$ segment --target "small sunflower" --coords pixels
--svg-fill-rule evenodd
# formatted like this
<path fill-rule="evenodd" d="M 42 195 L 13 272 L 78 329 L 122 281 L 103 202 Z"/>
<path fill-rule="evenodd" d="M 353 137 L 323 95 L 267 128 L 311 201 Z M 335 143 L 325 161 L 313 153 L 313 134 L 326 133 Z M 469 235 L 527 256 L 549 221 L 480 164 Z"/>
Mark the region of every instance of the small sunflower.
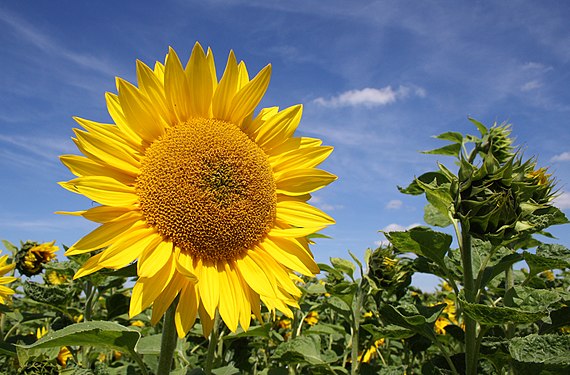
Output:
<path fill-rule="evenodd" d="M 199 314 L 205 336 L 210 332 L 217 310 L 228 327 L 234 332 L 240 324 L 245 331 L 249 327 L 252 312 L 259 320 L 261 301 L 272 311 L 279 310 L 290 317 L 301 293 L 294 281 L 296 272 L 312 277 L 319 271 L 308 245 L 307 236 L 335 223 L 328 215 L 307 203 L 311 193 L 335 180 L 336 176 L 316 168 L 333 151 L 317 139 L 293 136 L 301 118 L 302 106 L 298 105 L 281 110 L 275 107 L 261 109 L 257 115 L 253 115 L 269 84 L 271 65 L 266 66 L 251 80 L 244 62 L 238 63 L 231 51 L 222 78 L 218 81 L 212 51 L 205 53 L 197 42 L 186 66 L 182 65 L 174 50 L 170 49 L 164 64 L 157 62 L 153 69 L 137 60 L 138 87 L 117 78 L 118 95 L 106 93 L 107 107 L 115 124 L 106 124 L 75 118 L 85 130 L 75 130 L 75 144 L 85 156 L 65 155 L 60 158 L 77 178 L 61 184 L 64 188 L 87 197 L 101 205 L 72 214 L 103 224 L 73 245 L 65 255 L 82 254 L 105 248 L 87 261 L 74 277 L 80 277 L 104 268 L 119 269 L 136 260 L 139 277 L 133 289 L 130 308 L 131 318 L 153 304 L 152 323 L 156 323 L 178 294 L 180 298 L 175 316 L 178 335 L 183 338 Z"/>
<path fill-rule="evenodd" d="M 16 256 L 16 267 L 23 275 L 30 276 L 36 275 L 42 272 L 43 268 L 43 264 L 47 263 L 56 257 L 56 252 L 60 249 L 56 246 L 54 246 L 55 241 L 39 244 L 36 242 L 32 242 L 28 241 L 22 245 L 22 247 Z"/>
<path fill-rule="evenodd" d="M 3 276 L 15 268 L 15 263 L 7 264 L 8 257 L 9 256 L 5 255 L 0 257 L 0 304 L 6 304 L 10 300 L 10 296 L 16 293 L 12 289 L 4 285 L 14 282 L 18 278 L 9 276 Z"/>

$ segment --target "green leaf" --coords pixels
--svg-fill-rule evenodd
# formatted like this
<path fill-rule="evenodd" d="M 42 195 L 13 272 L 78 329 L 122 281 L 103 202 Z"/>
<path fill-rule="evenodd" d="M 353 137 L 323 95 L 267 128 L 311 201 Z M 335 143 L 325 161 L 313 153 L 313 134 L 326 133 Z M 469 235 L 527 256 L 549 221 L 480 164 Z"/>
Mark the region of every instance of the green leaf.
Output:
<path fill-rule="evenodd" d="M 398 189 L 401 193 L 413 195 L 419 195 L 424 193 L 424 189 L 418 184 L 418 181 L 427 184 L 434 183 L 438 185 L 451 182 L 445 177 L 444 173 L 439 172 L 428 172 L 414 179 L 414 180 L 407 188 L 403 188 L 398 185 Z"/>
<path fill-rule="evenodd" d="M 232 364 L 226 366 L 214 369 L 211 370 L 211 373 L 215 375 L 231 375 L 238 374 L 241 372 Z"/>
<path fill-rule="evenodd" d="M 351 319 L 351 307 L 342 299 L 333 295 L 333 296 L 330 297 L 326 299 L 325 303 L 331 308 L 343 316 L 350 321 Z"/>
<path fill-rule="evenodd" d="M 106 299 L 107 313 L 107 320 L 112 320 L 112 318 L 128 313 L 129 309 L 129 298 L 123 294 L 119 293 L 108 296 Z"/>
<path fill-rule="evenodd" d="M 488 131 L 487 127 L 478 121 L 470 117 L 467 119 L 472 122 L 478 129 L 480 132 L 482 136 L 486 135 Z"/>
<path fill-rule="evenodd" d="M 428 225 L 440 227 L 446 227 L 452 224 L 452 223 L 448 216 L 441 213 L 436 207 L 429 203 L 424 206 L 424 220 Z"/>
<path fill-rule="evenodd" d="M 388 325 L 384 327 L 380 327 L 375 324 L 364 324 L 359 326 L 368 332 L 372 335 L 372 340 L 376 341 L 377 340 L 383 338 L 388 338 L 395 339 L 399 340 L 411 337 L 415 334 L 412 330 L 395 325 Z"/>
<path fill-rule="evenodd" d="M 461 149 L 461 144 L 457 143 L 453 143 L 453 144 L 448 145 L 435 149 L 427 151 L 422 151 L 423 154 L 434 154 L 441 155 L 454 156 L 458 157 Z"/>
<path fill-rule="evenodd" d="M 465 313 L 482 325 L 498 325 L 511 322 L 513 323 L 522 324 L 535 322 L 545 316 L 547 314 L 542 311 L 526 311 L 521 309 L 508 307 L 494 307 L 481 304 L 469 303 L 464 300 L 460 297 L 461 304 L 464 307 Z"/>
<path fill-rule="evenodd" d="M 162 336 L 161 334 L 152 335 L 141 337 L 136 346 L 137 353 L 145 355 L 147 354 L 152 355 L 159 355 L 160 353 L 161 340 Z"/>
<path fill-rule="evenodd" d="M 321 334 L 325 335 L 342 334 L 344 335 L 346 332 L 342 326 L 338 325 L 319 322 L 313 326 L 310 327 L 303 332 L 306 334 Z"/>
<path fill-rule="evenodd" d="M 17 247 L 10 242 L 6 240 L 2 240 L 2 242 L 5 248 L 10 251 L 14 254 L 18 251 L 18 247 Z"/>
<path fill-rule="evenodd" d="M 446 140 L 457 143 L 462 143 L 463 141 L 463 136 L 461 133 L 457 132 L 449 131 L 451 132 L 446 132 L 439 135 L 435 136 L 435 138 L 443 140 Z"/>
<path fill-rule="evenodd" d="M 379 308 L 379 313 L 382 319 L 387 323 L 403 327 L 419 334 L 435 342 L 436 338 L 433 328 L 435 322 L 447 304 L 440 304 L 427 307 L 408 304 L 401 305 L 397 308 L 388 304 L 384 304 Z"/>
<path fill-rule="evenodd" d="M 550 365 L 570 365 L 570 335 L 560 335 L 552 334 L 542 335 L 532 334 L 524 337 L 516 337 L 511 340 L 509 344 L 509 351 L 512 357 L 519 362 L 530 363 L 538 363 Z"/>
<path fill-rule="evenodd" d="M 523 254 L 524 259 L 528 265 L 530 270 L 530 274 L 533 276 L 545 270 L 560 269 L 562 270 L 570 267 L 570 263 L 562 259 L 552 258 L 538 255 L 525 251 Z"/>
<path fill-rule="evenodd" d="M 67 346 L 93 346 L 110 348 L 125 352 L 133 353 L 136 345 L 140 337 L 140 333 L 134 329 L 128 328 L 116 323 L 103 321 L 91 321 L 89 322 L 77 323 L 66 327 L 60 330 L 49 332 L 43 337 L 31 345 L 16 345 L 18 357 L 21 363 L 25 363 L 27 359 L 30 350 Z"/>
<path fill-rule="evenodd" d="M 16 347 L 12 344 L 2 341 L 0 341 L 0 354 L 10 356 L 16 356 Z"/>
<path fill-rule="evenodd" d="M 354 279 L 353 275 L 356 268 L 354 264 L 351 262 L 347 260 L 340 258 L 330 258 L 331 263 L 335 269 L 347 274 L 350 278 L 354 280 Z"/>
<path fill-rule="evenodd" d="M 481 280 L 481 287 L 486 286 L 488 282 L 489 282 L 497 276 L 505 271 L 512 265 L 522 260 L 523 256 L 517 253 L 513 253 L 515 254 L 510 254 L 505 256 L 496 264 L 492 266 L 487 267 L 483 270 L 483 274 Z"/>
<path fill-rule="evenodd" d="M 449 250 L 453 238 L 449 235 L 441 232 L 437 232 L 425 227 L 416 227 L 404 232 L 393 232 L 385 233 L 388 240 L 401 252 L 412 252 L 418 255 L 423 256 L 435 262 L 440 266 L 445 267 L 444 262 L 444 257 Z"/>
<path fill-rule="evenodd" d="M 243 331 L 235 333 L 231 333 L 223 337 L 223 340 L 230 340 L 247 337 L 260 337 L 269 338 L 269 332 L 271 328 L 271 323 L 266 323 L 262 325 L 250 328 L 248 331 Z"/>
<path fill-rule="evenodd" d="M 298 336 L 291 340 L 282 343 L 276 348 L 272 358 L 281 362 L 290 364 L 301 363 L 305 363 L 311 365 L 321 365 L 326 363 L 321 356 L 320 351 L 321 346 L 320 343 L 320 336 L 316 335 L 311 335 L 309 336 Z"/>

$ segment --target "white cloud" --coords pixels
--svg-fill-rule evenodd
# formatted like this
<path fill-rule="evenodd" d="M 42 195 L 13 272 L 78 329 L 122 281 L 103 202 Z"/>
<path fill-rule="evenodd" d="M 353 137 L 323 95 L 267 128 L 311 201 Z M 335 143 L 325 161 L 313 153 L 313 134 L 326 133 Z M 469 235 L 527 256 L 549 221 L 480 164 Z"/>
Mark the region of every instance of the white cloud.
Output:
<path fill-rule="evenodd" d="M 406 227 L 399 224 L 393 223 L 391 223 L 385 227 L 380 231 L 385 232 L 404 231 L 405 231 L 415 227 L 421 226 L 423 224 L 418 223 L 414 223 L 409 225 Z"/>
<path fill-rule="evenodd" d="M 550 159 L 551 162 L 570 161 L 570 152 L 563 152 L 563 153 L 556 155 Z"/>
<path fill-rule="evenodd" d="M 386 208 L 389 209 L 399 209 L 402 207 L 403 203 L 401 200 L 391 200 L 387 203 Z"/>
<path fill-rule="evenodd" d="M 350 90 L 342 93 L 337 96 L 327 99 L 320 97 L 314 100 L 315 103 L 326 107 L 331 107 L 335 108 L 352 106 L 350 107 L 362 106 L 370 108 L 373 107 L 383 106 L 394 103 L 398 100 L 406 98 L 412 95 L 421 97 L 425 97 L 426 93 L 425 89 L 418 87 L 401 86 L 395 91 L 390 85 L 382 88 L 366 88 L 359 90 Z"/>
<path fill-rule="evenodd" d="M 554 199 L 554 204 L 557 208 L 562 209 L 570 209 L 570 193 L 566 192 L 565 192 L 563 193 L 562 193 Z"/>
<path fill-rule="evenodd" d="M 530 81 L 521 86 L 521 91 L 526 92 L 538 89 L 538 88 L 542 87 L 542 83 L 540 81 L 536 80 L 531 80 L 533 81 Z"/>

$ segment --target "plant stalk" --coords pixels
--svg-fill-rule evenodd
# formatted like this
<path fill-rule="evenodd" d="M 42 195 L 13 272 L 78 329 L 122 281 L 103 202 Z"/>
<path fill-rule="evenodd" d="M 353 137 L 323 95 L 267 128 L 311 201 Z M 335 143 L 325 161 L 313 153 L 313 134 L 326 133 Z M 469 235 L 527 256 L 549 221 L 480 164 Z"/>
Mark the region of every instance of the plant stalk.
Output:
<path fill-rule="evenodd" d="M 157 374 L 166 375 L 170 373 L 174 354 L 177 344 L 177 334 L 175 324 L 175 313 L 179 297 L 176 297 L 165 313 L 164 318 L 159 361 L 158 363 Z"/>
<path fill-rule="evenodd" d="M 476 293 L 475 286 L 475 281 L 473 276 L 472 261 L 472 255 L 471 236 L 465 231 L 465 227 L 462 222 L 461 240 L 460 238 L 461 248 L 461 253 L 463 266 L 464 282 L 464 288 L 465 300 L 469 303 L 475 303 L 475 297 Z M 464 313 L 463 316 L 465 324 L 465 345 L 466 367 L 466 375 L 476 375 L 477 371 L 478 357 L 476 339 L 476 321 Z"/>
<path fill-rule="evenodd" d="M 219 317 L 219 312 L 216 310 L 213 327 L 210 333 L 208 348 L 205 366 L 204 369 L 205 374 L 210 375 L 213 368 L 216 349 L 218 344 L 218 339 Z"/>

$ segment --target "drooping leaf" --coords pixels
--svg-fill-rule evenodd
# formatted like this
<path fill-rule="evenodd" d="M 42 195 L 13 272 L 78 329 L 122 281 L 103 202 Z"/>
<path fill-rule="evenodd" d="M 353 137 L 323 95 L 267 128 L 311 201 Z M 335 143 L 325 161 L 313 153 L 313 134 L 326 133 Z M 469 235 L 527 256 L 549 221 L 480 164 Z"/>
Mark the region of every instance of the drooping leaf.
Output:
<path fill-rule="evenodd" d="M 105 347 L 125 352 L 134 353 L 135 347 L 140 337 L 140 332 L 113 322 L 101 321 L 90 321 L 74 324 L 66 327 L 60 330 L 49 332 L 43 337 L 31 345 L 17 345 L 17 349 L 18 357 L 22 363 L 26 362 L 30 350 L 76 345 L 77 346 L 81 345 L 101 347 Z"/>
<path fill-rule="evenodd" d="M 356 268 L 354 264 L 348 260 L 340 258 L 335 258 L 331 257 L 330 260 L 334 268 L 346 274 L 352 279 L 354 279 L 353 275 Z"/>
<path fill-rule="evenodd" d="M 570 365 L 570 335 L 560 335 L 552 334 L 542 335 L 532 334 L 524 337 L 516 337 L 511 340 L 509 344 L 509 351 L 512 357 L 519 362 L 530 363 L 539 363 L 553 365 Z"/>
<path fill-rule="evenodd" d="M 457 132 L 450 131 L 441 134 L 434 137 L 435 138 L 443 140 L 447 140 L 453 142 L 462 144 L 463 140 L 463 136 L 461 133 Z"/>
<path fill-rule="evenodd" d="M 469 303 L 459 297 L 466 314 L 468 315 L 482 325 L 498 325 L 511 322 L 514 323 L 522 324 L 534 322 L 540 319 L 546 315 L 546 312 L 542 311 L 526 311 L 518 308 L 504 307 L 495 307 L 481 304 Z"/>
<path fill-rule="evenodd" d="M 290 364 L 303 363 L 311 365 L 321 365 L 327 363 L 322 357 L 320 351 L 320 336 L 316 335 L 310 335 L 306 336 L 298 336 L 291 340 L 282 343 L 276 348 L 272 358 L 281 362 Z"/>
<path fill-rule="evenodd" d="M 423 256 L 443 266 L 444 264 L 443 260 L 446 254 L 450 249 L 453 238 L 449 235 L 441 232 L 437 232 L 425 227 L 416 227 L 404 232 L 393 232 L 385 233 L 386 236 L 395 247 L 402 252 L 411 252 L 418 255 Z"/>
<path fill-rule="evenodd" d="M 435 207 L 429 203 L 424 206 L 424 220 L 428 225 L 442 227 L 446 227 L 452 224 L 452 223 L 448 216 L 443 214 Z"/>
<path fill-rule="evenodd" d="M 423 154 L 433 154 L 451 156 L 458 156 L 461 149 L 461 144 L 459 143 L 455 143 L 448 145 L 435 149 L 427 151 L 422 151 Z"/>

